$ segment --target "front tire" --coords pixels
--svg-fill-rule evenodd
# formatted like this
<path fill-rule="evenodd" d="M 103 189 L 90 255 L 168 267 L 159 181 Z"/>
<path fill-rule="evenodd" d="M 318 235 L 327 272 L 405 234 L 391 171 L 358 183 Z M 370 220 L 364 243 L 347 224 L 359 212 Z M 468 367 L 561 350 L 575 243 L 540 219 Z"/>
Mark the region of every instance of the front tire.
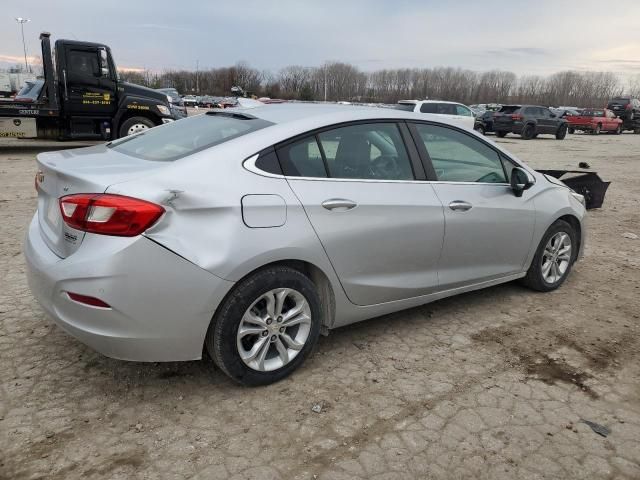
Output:
<path fill-rule="evenodd" d="M 149 119 L 145 117 L 131 117 L 123 122 L 120 127 L 119 132 L 119 138 L 120 138 L 135 134 L 154 127 L 156 125 Z"/>
<path fill-rule="evenodd" d="M 566 137 L 568 128 L 567 127 L 566 125 L 561 125 L 558 130 L 555 138 L 558 140 L 562 140 Z"/>
<path fill-rule="evenodd" d="M 205 342 L 207 350 L 218 367 L 233 380 L 247 386 L 253 386 L 270 384 L 285 378 L 301 365 L 317 342 L 323 317 L 320 300 L 314 283 L 302 273 L 289 267 L 276 266 L 263 269 L 242 280 L 221 304 L 210 325 Z"/>
<path fill-rule="evenodd" d="M 539 245 L 526 276 L 522 279 L 522 283 L 533 290 L 544 292 L 555 290 L 565 281 L 575 260 L 577 251 L 577 234 L 571 225 L 562 220 L 557 220 L 546 232 Z"/>

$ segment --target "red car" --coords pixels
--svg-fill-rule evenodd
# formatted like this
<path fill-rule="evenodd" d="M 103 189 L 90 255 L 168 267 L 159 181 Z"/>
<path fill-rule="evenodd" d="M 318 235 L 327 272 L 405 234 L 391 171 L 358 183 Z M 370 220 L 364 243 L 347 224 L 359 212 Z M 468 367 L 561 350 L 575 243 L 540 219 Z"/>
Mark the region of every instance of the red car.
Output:
<path fill-rule="evenodd" d="M 573 133 L 577 130 L 598 134 L 602 132 L 613 132 L 619 135 L 622 131 L 622 125 L 623 121 L 619 118 L 609 109 L 585 108 L 579 115 L 569 116 L 565 117 L 569 124 L 569 133 Z"/>

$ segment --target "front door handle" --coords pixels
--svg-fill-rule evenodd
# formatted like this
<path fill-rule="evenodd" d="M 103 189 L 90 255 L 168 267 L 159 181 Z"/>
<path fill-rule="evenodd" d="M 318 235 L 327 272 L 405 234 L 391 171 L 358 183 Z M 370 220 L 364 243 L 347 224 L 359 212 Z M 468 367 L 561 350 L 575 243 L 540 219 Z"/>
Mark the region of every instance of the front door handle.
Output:
<path fill-rule="evenodd" d="M 464 201 L 457 200 L 450 202 L 449 207 L 450 209 L 456 211 L 466 211 L 471 209 L 473 205 L 469 203 Z"/>
<path fill-rule="evenodd" d="M 336 198 L 330 199 L 324 201 L 321 205 L 326 209 L 332 211 L 347 211 L 352 209 L 356 207 L 357 203 L 351 200 L 345 199 Z"/>

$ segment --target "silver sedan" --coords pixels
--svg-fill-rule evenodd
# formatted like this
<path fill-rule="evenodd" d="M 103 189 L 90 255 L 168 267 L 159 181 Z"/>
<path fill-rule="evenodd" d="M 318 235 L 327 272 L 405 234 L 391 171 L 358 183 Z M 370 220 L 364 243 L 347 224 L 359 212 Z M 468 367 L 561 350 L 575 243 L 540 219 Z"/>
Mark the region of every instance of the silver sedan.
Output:
<path fill-rule="evenodd" d="M 283 378 L 302 364 L 321 334 L 331 329 L 457 294 L 519 279 L 534 290 L 549 291 L 561 286 L 584 247 L 584 198 L 556 180 L 535 171 L 491 141 L 441 118 L 388 109 L 334 105 L 283 104 L 206 113 L 103 145 L 38 155 L 38 209 L 29 227 L 24 249 L 31 291 L 56 323 L 76 338 L 108 356 L 135 361 L 171 361 L 199 359 L 206 350 L 221 369 L 233 379 L 247 385 L 267 384 Z"/>

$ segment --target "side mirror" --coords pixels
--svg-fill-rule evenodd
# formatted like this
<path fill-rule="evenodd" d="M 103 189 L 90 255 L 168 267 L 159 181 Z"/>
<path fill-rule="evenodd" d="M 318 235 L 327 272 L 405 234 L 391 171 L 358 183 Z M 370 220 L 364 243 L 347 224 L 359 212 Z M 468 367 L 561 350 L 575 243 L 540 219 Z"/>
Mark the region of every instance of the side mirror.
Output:
<path fill-rule="evenodd" d="M 511 176 L 510 184 L 513 191 L 516 197 L 521 197 L 524 191 L 530 188 L 535 184 L 535 178 L 528 172 L 522 168 L 518 167 L 514 167 L 512 171 Z"/>

